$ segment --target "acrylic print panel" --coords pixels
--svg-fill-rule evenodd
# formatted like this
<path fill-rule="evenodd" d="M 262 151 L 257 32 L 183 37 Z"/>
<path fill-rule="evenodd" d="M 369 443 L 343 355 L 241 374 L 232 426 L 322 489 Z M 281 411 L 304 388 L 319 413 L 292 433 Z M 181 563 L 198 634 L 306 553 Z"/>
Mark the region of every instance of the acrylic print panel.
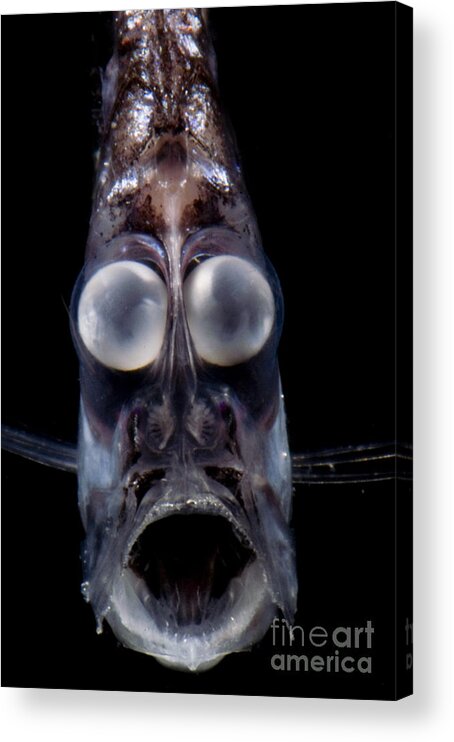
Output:
<path fill-rule="evenodd" d="M 243 168 L 267 253 L 280 277 L 285 303 L 285 320 L 279 355 L 292 453 L 391 443 L 395 438 L 395 46 L 395 3 L 339 5 L 216 9 L 212 14 L 221 95 L 235 131 Z M 358 481 L 295 484 L 292 525 L 296 545 L 299 591 L 293 645 L 281 619 L 251 651 L 230 655 L 204 674 L 182 673 L 160 666 L 153 658 L 122 648 L 108 627 L 97 636 L 93 612 L 81 597 L 80 547 L 83 537 L 77 505 L 76 477 L 5 454 L 3 467 L 4 549 L 3 681 L 6 685 L 203 693 L 374 698 L 395 698 L 395 642 L 410 637 L 410 611 L 401 613 L 395 637 L 396 586 L 394 581 L 396 522 L 409 516 L 409 483 L 370 480 L 378 461 L 359 462 Z M 4 86 L 4 203 L 3 236 L 4 356 L 4 422 L 65 440 L 77 439 L 78 367 L 70 336 L 67 309 L 74 281 L 81 270 L 90 214 L 99 107 L 99 68 L 105 67 L 111 51 L 110 15 L 90 13 L 3 18 Z M 399 443 L 411 440 L 411 396 L 401 400 Z M 409 339 L 402 336 L 402 368 L 408 375 Z M 411 306 L 404 286 L 399 298 L 403 308 Z M 407 560 L 409 544 L 401 539 L 402 560 Z M 409 604 L 409 584 L 399 585 Z M 291 654 L 310 658 L 289 662 Z"/>

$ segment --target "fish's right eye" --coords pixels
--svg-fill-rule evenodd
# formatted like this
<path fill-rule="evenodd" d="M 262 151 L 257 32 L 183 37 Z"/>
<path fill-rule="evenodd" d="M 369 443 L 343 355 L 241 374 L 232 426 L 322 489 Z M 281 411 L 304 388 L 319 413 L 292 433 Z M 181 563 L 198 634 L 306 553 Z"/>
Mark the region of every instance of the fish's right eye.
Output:
<path fill-rule="evenodd" d="M 77 320 L 79 334 L 88 351 L 103 365 L 119 371 L 131 371 L 140 369 L 152 363 L 159 354 L 163 343 L 167 319 L 167 292 L 166 285 L 156 272 L 145 264 L 129 260 L 123 260 L 103 266 L 91 276 L 82 291 L 78 305 Z"/>

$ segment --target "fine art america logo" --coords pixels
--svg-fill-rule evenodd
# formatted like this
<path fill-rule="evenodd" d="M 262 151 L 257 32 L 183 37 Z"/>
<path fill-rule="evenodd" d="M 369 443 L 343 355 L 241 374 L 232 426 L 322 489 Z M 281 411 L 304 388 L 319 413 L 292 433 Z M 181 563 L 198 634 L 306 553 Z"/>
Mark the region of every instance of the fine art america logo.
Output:
<path fill-rule="evenodd" d="M 282 619 L 275 619 L 271 626 L 272 644 L 276 652 L 271 658 L 271 667 L 278 671 L 323 672 L 328 673 L 349 673 L 358 672 L 364 674 L 372 674 L 372 656 L 368 650 L 372 650 L 373 636 L 375 630 L 370 620 L 363 626 L 339 626 L 329 630 L 320 625 L 312 627 L 308 630 L 298 625 L 292 626 Z M 304 653 L 299 653 L 300 649 L 304 649 Z"/>

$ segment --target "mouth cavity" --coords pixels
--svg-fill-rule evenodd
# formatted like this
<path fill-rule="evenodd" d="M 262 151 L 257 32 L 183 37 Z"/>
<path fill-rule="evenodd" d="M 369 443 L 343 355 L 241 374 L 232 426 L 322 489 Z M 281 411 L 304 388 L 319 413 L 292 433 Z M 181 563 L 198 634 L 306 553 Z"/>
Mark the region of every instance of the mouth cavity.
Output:
<path fill-rule="evenodd" d="M 222 516 L 207 514 L 186 514 L 171 515 L 149 524 L 136 540 L 130 552 L 128 566 L 140 581 L 142 602 L 151 606 L 158 603 L 167 624 L 176 627 L 203 627 L 208 623 L 212 623 L 219 612 L 235 602 L 238 586 L 246 569 L 256 558 L 251 548 L 243 543 L 230 522 Z"/>

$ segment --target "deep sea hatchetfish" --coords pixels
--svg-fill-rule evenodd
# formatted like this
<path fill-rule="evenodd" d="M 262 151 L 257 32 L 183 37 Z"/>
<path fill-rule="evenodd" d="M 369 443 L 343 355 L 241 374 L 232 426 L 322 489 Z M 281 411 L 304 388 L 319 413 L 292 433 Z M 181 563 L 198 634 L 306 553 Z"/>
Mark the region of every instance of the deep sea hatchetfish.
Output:
<path fill-rule="evenodd" d="M 297 585 L 293 544 L 289 524 L 291 505 L 291 470 L 277 357 L 283 310 L 279 281 L 263 251 L 256 221 L 245 187 L 232 138 L 220 104 L 216 78 L 216 62 L 204 10 L 123 11 L 115 15 L 115 48 L 103 81 L 103 127 L 85 264 L 74 290 L 71 305 L 72 332 L 80 363 L 81 399 L 78 458 L 80 512 L 87 535 L 83 550 L 84 594 L 93 607 L 100 631 L 105 619 L 123 644 L 178 669 L 207 670 L 228 653 L 244 650 L 262 638 L 278 610 L 290 622 L 296 607 Z"/>

